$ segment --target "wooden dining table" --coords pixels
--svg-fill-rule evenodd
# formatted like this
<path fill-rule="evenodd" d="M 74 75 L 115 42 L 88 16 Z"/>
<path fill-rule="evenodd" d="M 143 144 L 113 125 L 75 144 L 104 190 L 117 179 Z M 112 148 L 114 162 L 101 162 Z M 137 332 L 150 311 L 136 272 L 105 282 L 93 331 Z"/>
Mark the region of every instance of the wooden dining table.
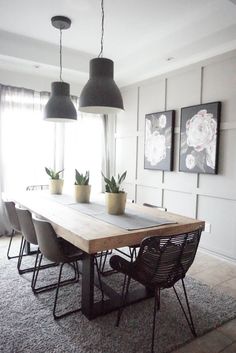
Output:
<path fill-rule="evenodd" d="M 90 320 L 100 315 L 103 315 L 118 308 L 121 303 L 121 298 L 119 293 L 118 293 L 106 283 L 102 283 L 103 289 L 105 293 L 105 300 L 94 301 L 94 286 L 99 286 L 98 279 L 94 269 L 94 258 L 96 254 L 105 251 L 141 243 L 144 238 L 151 236 L 166 236 L 179 234 L 200 229 L 204 229 L 205 222 L 176 214 L 132 203 L 127 203 L 126 208 L 126 213 L 130 212 L 139 216 L 148 217 L 167 220 L 172 223 L 138 229 L 128 230 L 98 218 L 84 211 L 83 206 L 76 203 L 72 195 L 50 195 L 48 191 L 28 191 L 20 194 L 10 196 L 14 201 L 37 215 L 46 219 L 50 222 L 58 235 L 84 251 L 84 258 L 82 264 L 82 297 L 81 301 L 82 313 Z M 153 293 L 149 292 L 145 287 L 129 295 L 127 305 L 151 296 Z M 103 202 L 104 194 L 99 197 L 92 198 L 91 203 L 86 205 L 88 210 L 98 203 L 101 207 L 105 207 Z"/>

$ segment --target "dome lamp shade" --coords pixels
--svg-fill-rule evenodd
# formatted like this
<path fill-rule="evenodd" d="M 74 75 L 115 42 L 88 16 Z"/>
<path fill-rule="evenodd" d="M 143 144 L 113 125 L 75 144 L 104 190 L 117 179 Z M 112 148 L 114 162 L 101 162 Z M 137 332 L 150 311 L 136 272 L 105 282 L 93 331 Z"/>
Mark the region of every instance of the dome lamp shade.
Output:
<path fill-rule="evenodd" d="M 82 112 L 98 114 L 114 114 L 118 113 L 124 109 L 122 97 L 120 91 L 113 78 L 114 64 L 112 60 L 105 58 L 95 58 L 90 61 L 90 74 L 89 79 L 87 83 L 83 89 L 80 96 L 79 103 L 79 110 Z"/>
<path fill-rule="evenodd" d="M 51 87 L 51 94 L 49 99 L 45 107 L 44 112 L 44 118 L 46 121 L 57 122 L 66 122 L 73 121 L 77 119 L 77 113 L 74 105 L 70 97 L 70 87 L 68 83 L 64 82 L 52 82 Z"/>

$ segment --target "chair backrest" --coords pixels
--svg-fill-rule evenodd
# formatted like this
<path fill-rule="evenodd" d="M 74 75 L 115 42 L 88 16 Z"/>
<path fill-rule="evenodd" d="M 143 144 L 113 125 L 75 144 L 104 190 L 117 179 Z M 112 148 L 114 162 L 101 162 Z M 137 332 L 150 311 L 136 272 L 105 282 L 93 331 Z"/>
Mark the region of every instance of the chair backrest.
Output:
<path fill-rule="evenodd" d="M 45 190 L 49 189 L 49 185 L 45 185 L 39 184 L 41 185 L 30 185 L 26 187 L 26 191 L 42 190 Z"/>
<path fill-rule="evenodd" d="M 62 249 L 58 241 L 57 236 L 51 224 L 48 222 L 44 220 L 38 219 L 33 217 L 33 222 L 35 229 L 39 247 L 42 254 L 48 259 L 53 262 L 59 263 L 63 261 L 64 261 L 65 257 L 64 257 Z"/>
<path fill-rule="evenodd" d="M 16 211 L 15 207 L 15 203 L 11 201 L 4 201 L 3 199 L 3 203 L 5 207 L 6 211 L 10 224 L 14 231 L 21 232 L 21 230 L 19 222 Z"/>
<path fill-rule="evenodd" d="M 168 208 L 158 206 L 151 204 L 147 203 L 143 203 L 143 207 L 144 206 L 152 208 L 157 208 L 158 210 L 165 211 L 166 213 L 167 209 Z"/>
<path fill-rule="evenodd" d="M 180 279 L 184 278 L 186 273 L 194 260 L 200 239 L 201 234 L 201 230 L 196 230 L 196 231 L 165 237 L 159 237 L 157 236 L 146 238 L 142 241 L 139 253 L 136 261 L 137 269 L 145 280 L 145 281 L 151 285 L 157 286 L 161 288 L 166 288 L 171 287 Z"/>
<path fill-rule="evenodd" d="M 26 209 L 22 208 L 16 207 L 16 211 L 20 226 L 22 234 L 27 241 L 32 244 L 36 245 L 38 244 L 34 226 L 32 220 L 32 215 L 30 211 Z"/>

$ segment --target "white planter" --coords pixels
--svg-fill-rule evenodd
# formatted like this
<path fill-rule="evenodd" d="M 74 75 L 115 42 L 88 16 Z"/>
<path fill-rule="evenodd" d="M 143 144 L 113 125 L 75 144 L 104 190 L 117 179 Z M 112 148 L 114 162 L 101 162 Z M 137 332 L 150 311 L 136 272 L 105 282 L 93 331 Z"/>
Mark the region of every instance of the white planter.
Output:
<path fill-rule="evenodd" d="M 125 210 L 127 193 L 123 192 L 119 192 L 121 193 L 106 193 L 106 208 L 108 213 L 111 214 L 115 215 L 124 214 Z"/>
<path fill-rule="evenodd" d="M 81 203 L 89 203 L 90 201 L 90 199 L 91 185 L 75 185 L 75 196 L 76 202 Z"/>
<path fill-rule="evenodd" d="M 49 182 L 49 190 L 51 194 L 62 194 L 63 184 L 64 184 L 64 180 L 60 179 L 50 179 Z"/>

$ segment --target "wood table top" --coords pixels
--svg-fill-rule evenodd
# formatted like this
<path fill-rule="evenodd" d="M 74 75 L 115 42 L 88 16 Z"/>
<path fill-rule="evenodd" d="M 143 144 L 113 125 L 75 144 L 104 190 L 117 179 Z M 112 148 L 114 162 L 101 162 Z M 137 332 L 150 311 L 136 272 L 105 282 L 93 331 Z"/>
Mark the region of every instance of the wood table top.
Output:
<path fill-rule="evenodd" d="M 100 251 L 123 247 L 140 243 L 145 237 L 157 235 L 163 236 L 168 235 L 173 235 L 195 230 L 200 228 L 204 229 L 205 222 L 176 214 L 161 211 L 156 208 L 145 207 L 137 204 L 127 203 L 126 210 L 130 210 L 144 216 L 149 216 L 167 219 L 177 223 L 148 228 L 129 231 L 100 220 L 92 216 L 83 213 L 76 209 L 71 208 L 69 205 L 75 203 L 74 198 L 68 195 L 51 195 L 46 191 L 28 191 L 10 198 L 37 215 L 45 218 L 51 222 L 57 234 L 84 251 L 90 254 Z"/>

